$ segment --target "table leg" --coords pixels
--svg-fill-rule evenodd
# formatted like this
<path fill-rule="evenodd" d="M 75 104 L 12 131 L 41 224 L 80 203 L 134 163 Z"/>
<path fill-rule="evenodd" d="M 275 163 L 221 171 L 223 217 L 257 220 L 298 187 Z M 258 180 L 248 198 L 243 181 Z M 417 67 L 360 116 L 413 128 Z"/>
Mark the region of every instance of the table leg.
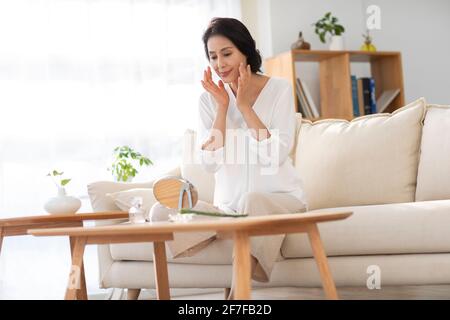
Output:
<path fill-rule="evenodd" d="M 167 261 L 165 247 L 165 242 L 153 242 L 154 249 L 153 258 L 154 266 L 156 287 L 157 295 L 157 299 L 162 300 L 170 300 L 170 293 L 168 276 Z"/>
<path fill-rule="evenodd" d="M 86 289 L 84 278 L 83 263 L 83 258 L 85 246 L 87 241 L 87 237 L 71 237 L 70 241 L 71 243 L 71 248 L 73 242 L 72 257 L 72 263 L 71 270 L 65 296 L 65 300 L 75 300 L 77 297 L 82 298 L 87 298 Z M 76 292 L 80 290 L 80 293 Z"/>
<path fill-rule="evenodd" d="M 231 288 L 224 288 L 224 299 L 226 300 L 230 298 Z"/>
<path fill-rule="evenodd" d="M 86 300 L 88 299 L 87 292 L 84 267 L 84 263 L 83 260 L 80 269 L 80 287 L 78 291 L 77 289 L 77 297 L 75 297 L 79 300 Z M 73 237 L 69 237 L 70 241 L 71 254 L 73 257 L 73 253 L 75 244 L 75 240 Z"/>
<path fill-rule="evenodd" d="M 141 289 L 136 289 L 128 288 L 127 291 L 127 300 L 138 300 Z"/>
<path fill-rule="evenodd" d="M 237 300 L 246 300 L 251 299 L 251 270 L 250 247 L 250 242 L 248 234 L 245 232 L 236 232 L 234 235 L 234 254 L 233 273 L 233 277 L 235 280 L 235 290 L 233 298 Z"/>
<path fill-rule="evenodd" d="M 308 235 L 309 239 L 313 252 L 315 260 L 319 270 L 323 286 L 327 299 L 331 299 L 335 300 L 339 298 L 338 297 L 334 281 L 332 275 L 330 271 L 326 254 L 321 240 L 319 231 L 316 224 L 312 224 L 308 231 Z"/>

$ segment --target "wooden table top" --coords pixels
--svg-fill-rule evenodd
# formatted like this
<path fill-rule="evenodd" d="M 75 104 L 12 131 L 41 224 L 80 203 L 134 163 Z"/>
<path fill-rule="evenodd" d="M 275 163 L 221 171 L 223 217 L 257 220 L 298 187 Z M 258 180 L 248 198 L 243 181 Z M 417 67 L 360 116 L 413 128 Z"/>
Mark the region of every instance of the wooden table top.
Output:
<path fill-rule="evenodd" d="M 176 232 L 188 232 L 209 231 L 213 230 L 221 232 L 246 231 L 259 231 L 280 228 L 289 229 L 289 226 L 296 226 L 303 224 L 323 222 L 344 219 L 352 215 L 352 212 L 329 212 L 323 213 L 318 212 L 314 213 L 297 213 L 262 216 L 233 218 L 214 217 L 183 222 L 153 222 L 134 224 L 125 224 L 105 226 L 60 228 L 44 229 L 32 229 L 27 232 L 35 236 L 107 236 L 130 235 L 153 234 L 164 234 Z"/>
<path fill-rule="evenodd" d="M 64 214 L 55 215 L 51 214 L 41 215 L 35 216 L 17 217 L 2 219 L 0 219 L 0 227 L 5 227 L 36 224 L 50 223 L 65 222 L 84 221 L 93 220 L 116 219 L 128 218 L 128 213 L 123 211 L 108 211 L 106 212 L 92 212 L 86 213 Z"/>

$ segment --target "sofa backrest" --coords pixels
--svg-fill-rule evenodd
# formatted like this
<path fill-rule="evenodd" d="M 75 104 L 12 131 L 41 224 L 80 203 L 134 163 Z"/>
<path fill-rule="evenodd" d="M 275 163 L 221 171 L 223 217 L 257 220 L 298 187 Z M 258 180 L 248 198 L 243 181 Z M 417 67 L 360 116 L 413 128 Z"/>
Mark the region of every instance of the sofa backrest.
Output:
<path fill-rule="evenodd" d="M 197 144 L 197 136 L 195 131 L 189 129 L 184 132 L 183 142 L 182 159 L 180 168 L 181 172 L 181 176 L 191 182 L 196 188 L 198 192 L 198 199 L 209 203 L 213 203 L 214 196 L 215 182 L 214 174 L 208 172 L 204 170 L 199 160 L 195 151 L 195 148 Z"/>
<path fill-rule="evenodd" d="M 95 212 L 102 211 L 119 211 L 120 209 L 115 203 L 113 198 L 109 197 L 108 194 L 131 189 L 138 188 L 152 188 L 154 182 L 132 183 L 126 183 L 110 181 L 99 181 L 88 184 L 87 189 L 93 211 Z"/>
<path fill-rule="evenodd" d="M 417 183 L 416 196 L 416 201 L 450 199 L 450 106 L 438 105 L 428 105 L 426 109 L 426 113 L 421 143 L 421 153 L 419 162 Z"/>
<path fill-rule="evenodd" d="M 415 194 L 422 126 L 425 110 L 425 100 L 422 98 L 390 114 L 375 114 L 356 118 L 351 121 L 330 119 L 318 121 L 313 123 L 307 120 L 303 120 L 297 141 L 295 161 L 295 165 L 303 181 L 310 209 L 360 205 L 365 205 L 415 201 Z"/>

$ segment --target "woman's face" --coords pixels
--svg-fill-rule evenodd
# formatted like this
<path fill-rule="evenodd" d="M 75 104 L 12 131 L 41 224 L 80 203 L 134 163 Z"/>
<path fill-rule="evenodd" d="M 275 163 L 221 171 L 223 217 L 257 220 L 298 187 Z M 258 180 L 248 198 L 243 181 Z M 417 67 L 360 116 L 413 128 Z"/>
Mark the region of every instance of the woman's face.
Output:
<path fill-rule="evenodd" d="M 211 69 L 212 68 L 214 70 L 224 83 L 230 83 L 238 80 L 239 74 L 239 66 L 242 61 L 246 66 L 247 59 L 229 39 L 223 36 L 216 35 L 209 38 L 207 44 Z"/>

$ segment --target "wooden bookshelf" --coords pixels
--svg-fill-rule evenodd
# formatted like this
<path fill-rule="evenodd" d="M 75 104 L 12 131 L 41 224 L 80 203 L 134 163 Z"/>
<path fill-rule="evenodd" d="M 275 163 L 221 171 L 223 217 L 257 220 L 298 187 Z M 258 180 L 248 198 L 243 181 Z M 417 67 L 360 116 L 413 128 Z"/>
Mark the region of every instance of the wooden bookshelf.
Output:
<path fill-rule="evenodd" d="M 347 51 L 292 50 L 264 60 L 264 65 L 265 73 L 270 76 L 282 77 L 290 81 L 294 90 L 294 96 L 297 113 L 299 109 L 295 91 L 296 85 L 296 79 L 299 75 L 296 74 L 296 63 L 309 62 L 319 62 L 320 101 L 320 110 L 321 114 L 319 119 L 328 118 L 346 119 L 350 120 L 354 118 L 353 113 L 353 109 L 351 85 L 351 69 L 350 67 L 352 62 L 369 63 L 372 77 L 375 81 L 375 95 L 377 100 L 383 91 L 393 89 L 400 89 L 399 93 L 396 97 L 388 106 L 384 112 L 391 112 L 403 106 L 404 106 L 404 97 L 403 76 L 401 56 L 401 52 L 381 52 Z"/>

